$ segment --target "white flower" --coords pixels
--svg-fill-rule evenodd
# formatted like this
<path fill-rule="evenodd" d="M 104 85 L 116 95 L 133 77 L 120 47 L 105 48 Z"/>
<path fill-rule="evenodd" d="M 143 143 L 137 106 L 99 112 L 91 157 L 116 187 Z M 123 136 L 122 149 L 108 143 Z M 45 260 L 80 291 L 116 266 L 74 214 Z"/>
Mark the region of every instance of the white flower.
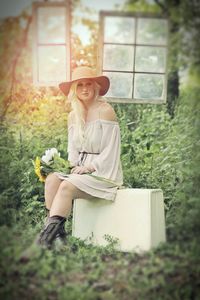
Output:
<path fill-rule="evenodd" d="M 50 164 L 52 161 L 55 154 L 59 156 L 60 156 L 60 154 L 56 148 L 50 148 L 52 149 L 47 149 L 41 159 L 42 159 L 42 160 L 45 164 L 50 165 Z"/>

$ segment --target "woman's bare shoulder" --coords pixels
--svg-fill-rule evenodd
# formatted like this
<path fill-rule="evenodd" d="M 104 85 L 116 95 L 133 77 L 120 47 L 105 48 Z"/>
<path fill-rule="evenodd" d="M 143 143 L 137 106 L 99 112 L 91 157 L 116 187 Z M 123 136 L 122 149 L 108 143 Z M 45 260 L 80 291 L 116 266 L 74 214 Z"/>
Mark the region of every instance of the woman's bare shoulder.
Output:
<path fill-rule="evenodd" d="M 100 106 L 99 111 L 100 115 L 100 119 L 102 119 L 110 121 L 117 121 L 117 117 L 115 112 L 112 106 L 107 102 L 102 102 L 102 104 Z"/>

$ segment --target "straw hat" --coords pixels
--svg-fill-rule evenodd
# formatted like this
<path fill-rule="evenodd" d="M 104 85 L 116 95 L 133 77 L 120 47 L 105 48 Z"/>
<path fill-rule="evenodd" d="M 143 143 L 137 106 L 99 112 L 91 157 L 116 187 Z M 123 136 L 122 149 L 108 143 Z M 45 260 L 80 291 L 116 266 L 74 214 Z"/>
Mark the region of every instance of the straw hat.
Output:
<path fill-rule="evenodd" d="M 74 82 L 81 79 L 91 79 L 95 81 L 99 84 L 101 88 L 100 87 L 99 95 L 102 96 L 106 94 L 109 88 L 110 84 L 109 78 L 105 76 L 97 76 L 92 68 L 85 66 L 80 66 L 73 70 L 72 75 L 72 80 L 67 82 L 63 82 L 59 84 L 59 87 L 63 93 L 67 96 L 69 92 L 71 86 L 73 82 Z"/>

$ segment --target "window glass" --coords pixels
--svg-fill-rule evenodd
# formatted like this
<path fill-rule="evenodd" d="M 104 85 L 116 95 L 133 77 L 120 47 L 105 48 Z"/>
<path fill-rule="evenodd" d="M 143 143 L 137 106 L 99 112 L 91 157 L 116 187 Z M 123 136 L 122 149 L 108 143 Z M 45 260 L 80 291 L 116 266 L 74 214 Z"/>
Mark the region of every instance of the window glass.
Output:
<path fill-rule="evenodd" d="M 149 47 L 139 46 L 137 47 L 136 48 L 136 54 L 135 67 L 135 71 L 142 72 L 161 72 L 161 73 L 165 72 L 166 64 L 166 48 L 158 47 Z"/>
<path fill-rule="evenodd" d="M 66 41 L 66 14 L 65 9 L 64 11 L 62 7 L 40 7 L 38 10 L 38 42 L 41 43 L 65 43 Z"/>
<path fill-rule="evenodd" d="M 104 50 L 103 67 L 104 70 L 113 70 L 124 71 L 133 71 L 134 48 L 133 46 L 121 45 L 111 45 L 109 44 L 104 46 Z"/>
<path fill-rule="evenodd" d="M 158 45 L 166 45 L 167 43 L 167 35 L 168 25 L 166 20 L 160 19 L 142 18 L 138 18 L 137 32 L 137 36 L 136 41 L 139 44 L 147 44 L 153 45 L 151 44 Z"/>
<path fill-rule="evenodd" d="M 167 64 L 168 30 L 168 20 L 160 17 L 152 16 L 140 15 L 136 13 L 131 16 L 125 13 L 110 13 L 102 12 L 101 16 L 103 19 L 101 23 L 102 42 L 99 53 L 101 72 L 109 76 L 111 83 L 111 88 L 105 96 L 112 97 L 112 101 L 120 101 L 120 98 L 124 99 L 128 99 L 128 102 L 137 102 L 141 103 L 141 101 L 159 103 L 166 101 Z"/>
<path fill-rule="evenodd" d="M 33 33 L 34 41 L 33 54 L 34 58 L 33 63 L 34 63 L 33 70 L 33 81 L 35 85 L 48 86 L 58 86 L 59 83 L 70 79 L 70 39 L 69 16 L 70 13 L 68 0 L 62 3 L 50 2 L 33 2 L 33 27 L 34 35 Z"/>
<path fill-rule="evenodd" d="M 64 46 L 41 46 L 38 48 L 38 52 L 39 76 L 39 81 L 45 82 L 45 81 L 49 82 L 62 81 L 63 79 L 66 80 L 66 47 Z"/>
<path fill-rule="evenodd" d="M 163 75 L 151 74 L 152 75 L 146 74 L 135 74 L 134 94 L 134 98 L 139 99 L 163 99 L 164 93 L 164 77 Z"/>
<path fill-rule="evenodd" d="M 109 77 L 110 81 L 110 88 L 107 94 L 106 93 L 106 97 L 110 97 L 127 98 L 132 98 L 132 88 L 133 78 L 133 74 L 129 73 L 110 72 L 104 72 L 103 74 Z"/>
<path fill-rule="evenodd" d="M 132 44 L 134 42 L 135 38 L 135 21 L 133 18 L 125 17 L 127 18 L 115 17 L 106 17 L 104 27 L 104 40 L 105 42 L 116 43 L 128 43 Z"/>

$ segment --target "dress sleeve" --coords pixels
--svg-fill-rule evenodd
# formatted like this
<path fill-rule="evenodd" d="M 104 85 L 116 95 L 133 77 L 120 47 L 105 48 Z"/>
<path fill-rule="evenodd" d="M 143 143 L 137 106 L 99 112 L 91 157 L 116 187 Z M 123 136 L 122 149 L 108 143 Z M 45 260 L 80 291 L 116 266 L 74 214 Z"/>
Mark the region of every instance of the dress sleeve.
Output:
<path fill-rule="evenodd" d="M 79 153 L 74 144 L 73 139 L 73 133 L 74 129 L 73 126 L 70 126 L 68 129 L 68 146 L 67 150 L 68 154 L 68 159 L 71 165 L 72 166 L 76 166 L 78 165 Z"/>
<path fill-rule="evenodd" d="M 118 123 L 113 123 L 115 124 L 105 121 L 107 122 L 102 122 L 102 138 L 100 148 L 100 154 L 92 161 L 92 165 L 96 171 L 92 174 L 99 176 L 115 181 L 117 180 L 119 175 L 119 171 L 121 170 L 120 151 L 121 146 L 120 129 Z"/>

